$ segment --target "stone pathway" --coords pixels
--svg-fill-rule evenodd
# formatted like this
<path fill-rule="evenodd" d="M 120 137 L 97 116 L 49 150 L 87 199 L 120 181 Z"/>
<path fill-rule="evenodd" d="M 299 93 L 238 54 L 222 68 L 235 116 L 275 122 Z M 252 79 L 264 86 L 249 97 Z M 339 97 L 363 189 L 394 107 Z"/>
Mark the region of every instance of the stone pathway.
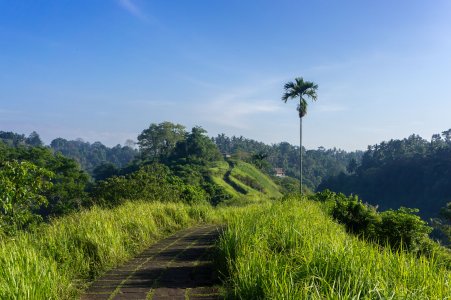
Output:
<path fill-rule="evenodd" d="M 129 299 L 178 299 L 182 300 L 195 299 L 221 299 L 218 286 L 220 282 L 216 273 L 216 269 L 211 260 L 211 255 L 214 245 L 219 233 L 217 226 L 213 225 L 204 225 L 183 230 L 155 244 L 122 266 L 108 272 L 92 284 L 80 299 L 84 300 Z"/>

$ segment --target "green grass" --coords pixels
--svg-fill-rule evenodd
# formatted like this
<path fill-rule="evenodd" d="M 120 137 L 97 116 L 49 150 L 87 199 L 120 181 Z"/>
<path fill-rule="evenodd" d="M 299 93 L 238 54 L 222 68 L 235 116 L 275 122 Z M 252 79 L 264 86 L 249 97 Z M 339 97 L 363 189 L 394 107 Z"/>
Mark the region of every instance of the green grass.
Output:
<path fill-rule="evenodd" d="M 268 197 L 277 198 L 281 197 L 282 195 L 279 190 L 279 187 L 272 181 L 270 177 L 266 175 L 252 165 L 248 163 L 241 161 L 236 161 L 235 166 L 230 174 L 233 176 L 236 174 L 252 178 L 255 182 L 263 188 L 264 192 Z M 247 188 L 254 193 L 261 193 L 251 187 Z"/>
<path fill-rule="evenodd" d="M 228 294 L 231 298 L 250 299 L 451 299 L 451 274 L 434 254 L 430 259 L 403 252 L 399 252 L 364 241 L 346 233 L 343 227 L 332 220 L 325 211 L 324 203 L 292 198 L 285 201 L 272 202 L 267 199 L 257 204 L 239 207 L 220 207 L 216 209 L 206 205 L 186 205 L 181 203 L 129 202 L 113 209 L 96 208 L 53 220 L 37 228 L 34 232 L 23 232 L 14 237 L 0 241 L 0 299 L 75 299 L 88 283 L 107 270 L 123 262 L 158 240 L 180 229 L 204 222 L 228 223 L 227 227 L 218 243 L 218 261 L 223 273 Z"/>
<path fill-rule="evenodd" d="M 12 239 L 6 239 L 0 242 L 0 299 L 74 299 L 88 282 L 96 277 L 106 270 L 128 259 L 150 244 L 182 228 L 198 223 L 225 219 L 225 212 L 216 211 L 209 206 L 198 205 L 190 206 L 179 203 L 161 203 L 130 202 L 113 209 L 104 209 L 96 208 L 54 220 L 48 225 L 41 225 L 35 232 L 21 233 Z"/>
<path fill-rule="evenodd" d="M 224 188 L 226 192 L 236 199 L 229 202 L 236 203 L 238 201 L 245 203 L 252 203 L 266 199 L 274 199 L 282 197 L 278 186 L 274 183 L 270 177 L 266 175 L 249 163 L 237 160 L 231 160 L 233 167 L 229 178 L 239 189 L 235 188 L 230 184 L 224 180 L 224 176 L 230 167 L 228 163 L 223 161 L 217 162 L 210 168 L 210 177 L 213 182 Z M 256 189 L 241 179 L 245 178 L 249 181 L 262 188 L 262 190 Z M 240 191 L 246 191 L 244 193 Z"/>
<path fill-rule="evenodd" d="M 232 298 L 249 299 L 449 299 L 451 295 L 451 273 L 435 259 L 428 259 L 404 252 L 396 252 L 358 239 L 347 234 L 344 228 L 331 220 L 317 202 L 291 199 L 287 201 L 248 207 L 238 213 L 229 215 L 228 229 L 224 232 L 219 243 L 219 248 L 225 267 L 226 281 L 229 293 Z"/>

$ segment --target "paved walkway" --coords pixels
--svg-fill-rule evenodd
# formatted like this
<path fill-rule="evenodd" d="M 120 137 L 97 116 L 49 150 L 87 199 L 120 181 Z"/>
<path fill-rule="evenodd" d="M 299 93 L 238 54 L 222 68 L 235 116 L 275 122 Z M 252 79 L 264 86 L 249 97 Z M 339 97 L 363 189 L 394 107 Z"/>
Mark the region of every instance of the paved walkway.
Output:
<path fill-rule="evenodd" d="M 108 272 L 102 277 L 95 281 L 81 298 L 82 300 L 119 299 L 178 299 L 182 300 L 195 299 L 221 299 L 218 287 L 219 283 L 211 257 L 212 250 L 219 233 L 217 227 L 213 225 L 204 225 L 183 230 L 155 244 L 124 265 Z"/>

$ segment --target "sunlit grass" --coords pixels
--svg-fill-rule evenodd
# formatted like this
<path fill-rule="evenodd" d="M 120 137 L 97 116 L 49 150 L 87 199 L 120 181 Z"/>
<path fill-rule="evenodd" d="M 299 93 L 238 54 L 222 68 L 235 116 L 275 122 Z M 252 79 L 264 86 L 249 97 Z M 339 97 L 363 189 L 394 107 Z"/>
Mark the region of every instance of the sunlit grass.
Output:
<path fill-rule="evenodd" d="M 286 202 L 249 207 L 246 211 L 230 216 L 228 228 L 224 233 L 219 243 L 221 254 L 227 259 L 229 295 L 243 299 L 444 299 L 451 297 L 451 273 L 440 265 L 438 261 L 422 257 L 418 258 L 412 254 L 392 251 L 387 247 L 380 247 L 348 235 L 342 227 L 331 220 L 315 202 L 290 200 Z"/>
<path fill-rule="evenodd" d="M 81 212 L 52 221 L 50 225 L 40 226 L 34 233 L 21 233 L 13 239 L 5 239 L 0 244 L 0 299 L 74 299 L 87 282 L 93 279 L 104 271 L 131 257 L 145 247 L 179 229 L 201 222 L 211 222 L 215 219 L 224 217 L 210 206 L 204 205 L 190 206 L 179 203 L 160 203 L 128 202 L 121 206 L 113 209 L 101 209 L 96 207 L 88 211 Z"/>

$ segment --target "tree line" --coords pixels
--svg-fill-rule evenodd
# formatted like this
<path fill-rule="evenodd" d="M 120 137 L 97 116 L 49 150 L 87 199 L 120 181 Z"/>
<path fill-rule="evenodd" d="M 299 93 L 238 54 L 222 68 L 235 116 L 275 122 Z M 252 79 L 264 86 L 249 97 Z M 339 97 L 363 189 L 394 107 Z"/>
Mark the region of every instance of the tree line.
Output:
<path fill-rule="evenodd" d="M 433 218 L 440 218 L 440 211 L 451 202 L 451 129 L 438 134 L 434 134 L 429 141 L 417 135 L 412 135 L 407 138 L 392 140 L 369 146 L 363 155 L 360 162 L 354 161 L 348 166 L 348 173 L 343 172 L 325 180 L 319 185 L 318 190 L 328 189 L 348 195 L 356 194 L 369 203 L 378 206 L 381 210 L 394 209 L 401 207 L 414 207 L 419 209 L 419 214 L 426 220 Z M 449 224 L 445 221 L 444 225 Z"/>

